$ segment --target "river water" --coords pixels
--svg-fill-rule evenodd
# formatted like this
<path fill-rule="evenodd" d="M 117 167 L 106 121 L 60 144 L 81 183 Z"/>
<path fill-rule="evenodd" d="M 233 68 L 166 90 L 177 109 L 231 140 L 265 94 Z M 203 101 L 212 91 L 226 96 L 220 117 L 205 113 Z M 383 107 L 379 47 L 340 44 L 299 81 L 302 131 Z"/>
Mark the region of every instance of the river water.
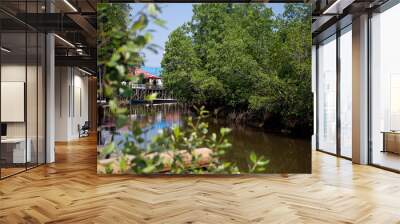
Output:
<path fill-rule="evenodd" d="M 219 133 L 219 128 L 224 127 L 228 127 L 233 129 L 228 138 L 232 144 L 232 148 L 224 156 L 227 161 L 234 162 L 238 165 L 240 169 L 247 170 L 248 159 L 251 151 L 255 151 L 257 155 L 262 155 L 270 161 L 267 168 L 266 173 L 311 173 L 311 142 L 307 139 L 294 138 L 279 134 L 267 133 L 263 130 L 240 126 L 222 120 L 212 119 L 208 119 L 210 132 L 214 132 Z M 144 136 L 145 141 L 150 141 L 152 137 L 156 135 L 161 129 L 170 128 L 174 125 L 184 126 L 186 118 L 192 114 L 188 109 L 177 104 L 162 104 L 158 105 L 135 105 L 131 106 L 130 111 L 131 117 L 139 122 L 142 128 L 145 128 L 147 131 Z"/>

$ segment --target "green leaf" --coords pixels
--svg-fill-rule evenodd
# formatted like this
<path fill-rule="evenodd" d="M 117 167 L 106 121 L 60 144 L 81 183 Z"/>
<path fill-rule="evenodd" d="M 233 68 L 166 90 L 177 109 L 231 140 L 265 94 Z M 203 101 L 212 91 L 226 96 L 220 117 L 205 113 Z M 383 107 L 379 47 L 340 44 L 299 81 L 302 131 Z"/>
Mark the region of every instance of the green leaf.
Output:
<path fill-rule="evenodd" d="M 135 21 L 131 28 L 132 31 L 141 30 L 142 30 L 147 26 L 148 20 L 146 15 L 142 14 L 137 21 Z"/>
<path fill-rule="evenodd" d="M 106 174 L 112 174 L 113 172 L 112 163 L 109 164 L 108 163 L 105 167 L 105 170 Z"/>
<path fill-rule="evenodd" d="M 264 167 L 257 167 L 256 170 L 258 172 L 262 172 L 266 170 L 266 168 Z"/>
<path fill-rule="evenodd" d="M 107 155 L 111 154 L 116 150 L 116 146 L 114 142 L 111 142 L 102 149 L 102 153 L 103 155 Z"/>
<path fill-rule="evenodd" d="M 126 159 L 125 157 L 121 157 L 119 161 L 119 166 L 121 171 L 124 172 L 127 168 L 127 164 Z"/>
<path fill-rule="evenodd" d="M 156 168 L 157 167 L 153 165 L 149 165 L 145 167 L 142 171 L 142 172 L 146 174 L 150 174 L 153 173 L 153 172 Z"/>
<path fill-rule="evenodd" d="M 269 162 L 269 160 L 261 160 L 257 161 L 257 166 L 266 166 Z"/>
<path fill-rule="evenodd" d="M 257 156 L 253 150 L 250 155 L 250 159 L 253 164 L 256 164 L 257 162 Z"/>
<path fill-rule="evenodd" d="M 149 13 L 149 14 L 154 16 L 158 14 L 158 11 L 155 4 L 154 3 L 150 3 L 150 5 L 149 3 L 147 9 Z"/>
<path fill-rule="evenodd" d="M 177 126 L 175 126 L 172 128 L 173 132 L 174 135 L 177 139 L 181 137 L 181 132 L 180 127 L 176 125 Z"/>
<path fill-rule="evenodd" d="M 166 21 L 165 21 L 161 19 L 155 19 L 154 22 L 155 24 L 161 27 L 166 27 L 165 24 L 166 26 Z"/>
<path fill-rule="evenodd" d="M 211 139 L 214 143 L 217 139 L 217 137 L 216 133 L 212 133 L 211 138 Z"/>
<path fill-rule="evenodd" d="M 225 135 L 230 133 L 231 131 L 231 129 L 229 128 L 222 128 L 220 129 L 220 133 L 222 136 L 226 136 Z"/>
<path fill-rule="evenodd" d="M 148 32 L 146 33 L 145 33 L 144 37 L 146 42 L 151 42 L 152 38 L 152 34 Z"/>
<path fill-rule="evenodd" d="M 125 76 L 125 70 L 126 72 L 125 67 L 126 66 L 120 65 L 119 65 L 115 66 L 115 67 L 121 76 Z"/>

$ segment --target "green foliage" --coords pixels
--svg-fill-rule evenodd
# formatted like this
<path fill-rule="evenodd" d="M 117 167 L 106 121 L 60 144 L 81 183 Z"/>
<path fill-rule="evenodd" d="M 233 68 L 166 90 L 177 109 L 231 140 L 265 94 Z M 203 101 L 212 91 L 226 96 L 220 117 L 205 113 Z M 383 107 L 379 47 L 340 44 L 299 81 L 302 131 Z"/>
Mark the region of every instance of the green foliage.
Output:
<path fill-rule="evenodd" d="M 181 27 L 169 34 L 169 39 L 165 45 L 165 51 L 163 59 L 161 63 L 164 71 L 163 76 L 162 74 L 164 85 L 177 96 L 180 100 L 185 101 L 191 101 L 192 97 L 189 95 L 194 92 L 194 84 L 191 80 L 191 76 L 192 72 L 196 71 L 199 61 L 196 56 L 191 40 L 186 34 L 185 27 Z"/>
<path fill-rule="evenodd" d="M 261 115 L 271 113 L 280 119 L 283 126 L 288 129 L 305 128 L 311 131 L 312 119 L 311 65 L 311 10 L 307 4 L 287 4 L 282 15 L 274 15 L 271 9 L 265 4 L 237 4 L 228 3 L 224 4 L 194 4 L 192 21 L 174 31 L 170 36 L 166 46 L 162 64 L 164 84 L 181 101 L 214 107 L 227 106 L 236 110 L 249 111 Z"/>
<path fill-rule="evenodd" d="M 260 173 L 265 171 L 266 167 L 266 166 L 269 162 L 269 160 L 264 159 L 264 156 L 258 157 L 257 156 L 253 151 L 250 155 L 250 159 L 251 163 L 249 166 L 249 172 L 252 173 Z"/>
<path fill-rule="evenodd" d="M 134 66 L 140 66 L 143 60 L 139 53 L 145 48 L 155 49 L 150 43 L 152 38 L 151 33 L 145 29 L 150 21 L 162 26 L 164 22 L 157 17 L 159 10 L 158 6 L 154 4 L 148 4 L 147 11 L 139 11 L 133 22 L 128 22 L 130 8 L 127 4 L 102 3 L 97 5 L 98 13 L 98 65 L 103 75 L 103 93 L 108 99 L 108 116 L 114 119 L 117 130 L 127 126 L 129 131 L 122 134 L 124 138 L 118 142 L 112 141 L 101 150 L 103 158 L 117 157 L 119 161 L 116 168 L 112 162 L 108 161 L 104 166 L 104 173 L 113 173 L 117 170 L 122 173 L 127 172 L 138 174 L 149 174 L 159 172 L 164 172 L 167 168 L 169 173 L 177 174 L 186 173 L 194 174 L 203 173 L 239 173 L 237 166 L 221 159 L 231 145 L 226 138 L 231 129 L 222 128 L 219 133 L 209 133 L 208 124 L 203 121 L 209 114 L 203 107 L 197 108 L 198 116 L 194 118 L 189 118 L 186 128 L 174 127 L 170 130 L 164 130 L 159 134 L 155 136 L 147 147 L 142 146 L 144 142 L 143 135 L 146 131 L 142 129 L 137 121 L 131 120 L 126 107 L 120 100 L 121 96 L 125 97 L 131 94 L 130 86 L 122 84 L 127 81 L 139 81 L 128 77 L 128 68 Z M 170 72 L 176 74 L 179 80 L 193 80 L 193 86 L 186 82 L 189 87 L 178 81 L 182 88 L 181 92 L 186 94 L 190 88 L 196 88 L 197 93 L 194 97 L 209 100 L 219 96 L 223 91 L 222 84 L 214 77 L 208 77 L 199 70 L 199 62 L 196 58 L 191 41 L 185 34 L 183 28 L 171 34 L 171 39 L 167 45 L 167 49 L 172 49 L 173 53 L 166 57 L 163 64 L 168 72 L 165 76 L 166 81 Z M 248 172 L 255 172 L 262 171 L 267 164 L 260 158 L 255 160 Z M 202 154 L 196 153 L 199 148 L 208 148 L 211 152 L 208 163 L 204 165 L 200 164 Z M 157 94 L 146 95 L 146 100 L 153 101 Z M 194 71 L 198 73 L 195 80 L 187 75 Z M 202 89 L 207 89 L 209 94 L 201 93 Z M 166 154 L 171 160 L 166 160 Z M 187 156 L 192 159 L 187 162 Z"/>
<path fill-rule="evenodd" d="M 169 36 L 169 38 L 165 45 L 166 50 L 162 62 L 162 66 L 166 73 L 174 71 L 192 71 L 198 67 L 199 62 L 196 56 L 190 37 L 186 35 L 185 27 L 180 27 L 172 32 Z"/>

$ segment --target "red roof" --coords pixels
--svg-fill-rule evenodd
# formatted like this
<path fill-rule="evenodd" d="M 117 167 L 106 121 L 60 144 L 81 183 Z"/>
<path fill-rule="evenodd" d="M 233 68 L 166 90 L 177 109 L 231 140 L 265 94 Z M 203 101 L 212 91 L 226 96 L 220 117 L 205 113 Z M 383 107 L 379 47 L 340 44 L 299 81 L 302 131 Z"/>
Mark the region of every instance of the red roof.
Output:
<path fill-rule="evenodd" d="M 142 74 L 143 74 L 145 79 L 161 79 L 161 78 L 150 73 L 142 69 L 138 68 L 135 69 L 135 74 L 133 75 L 138 76 Z"/>

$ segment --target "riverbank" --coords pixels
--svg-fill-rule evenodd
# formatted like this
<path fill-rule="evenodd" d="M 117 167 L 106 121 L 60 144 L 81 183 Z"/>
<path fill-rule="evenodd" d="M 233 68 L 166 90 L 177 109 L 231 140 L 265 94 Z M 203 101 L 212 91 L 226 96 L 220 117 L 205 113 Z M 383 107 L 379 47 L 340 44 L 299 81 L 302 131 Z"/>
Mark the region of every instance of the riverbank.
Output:
<path fill-rule="evenodd" d="M 310 139 L 312 134 L 312 127 L 308 127 L 305 125 L 298 125 L 290 124 L 291 122 L 285 119 L 285 123 L 289 123 L 292 127 L 288 127 L 282 122 L 283 118 L 268 112 L 261 112 L 246 110 L 240 110 L 224 106 L 220 107 L 207 106 L 211 116 L 217 119 L 224 119 L 228 122 L 232 122 L 238 125 L 242 125 L 264 131 L 264 132 L 271 133 L 286 135 L 292 137 L 299 138 Z M 195 107 L 187 105 L 195 113 Z"/>

